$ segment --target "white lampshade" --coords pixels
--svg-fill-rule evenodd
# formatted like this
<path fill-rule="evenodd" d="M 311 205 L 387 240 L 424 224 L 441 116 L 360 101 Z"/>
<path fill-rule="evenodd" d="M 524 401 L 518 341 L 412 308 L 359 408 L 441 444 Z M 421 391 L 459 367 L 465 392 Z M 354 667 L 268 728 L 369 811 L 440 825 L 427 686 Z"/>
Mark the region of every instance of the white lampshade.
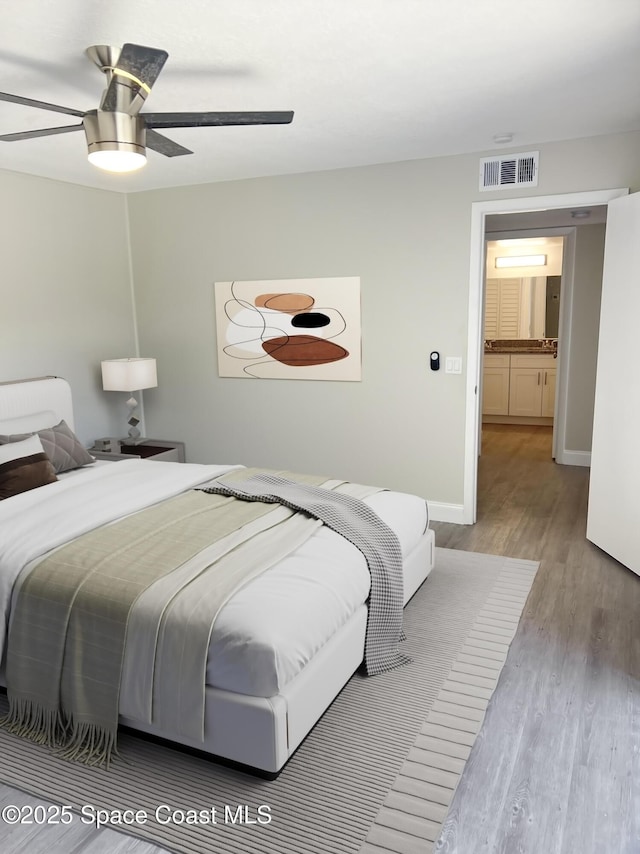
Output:
<path fill-rule="evenodd" d="M 156 358 L 126 358 L 124 359 L 105 360 L 101 362 L 102 370 L 103 389 L 111 391 L 122 391 L 131 392 L 148 388 L 157 387 Z"/>

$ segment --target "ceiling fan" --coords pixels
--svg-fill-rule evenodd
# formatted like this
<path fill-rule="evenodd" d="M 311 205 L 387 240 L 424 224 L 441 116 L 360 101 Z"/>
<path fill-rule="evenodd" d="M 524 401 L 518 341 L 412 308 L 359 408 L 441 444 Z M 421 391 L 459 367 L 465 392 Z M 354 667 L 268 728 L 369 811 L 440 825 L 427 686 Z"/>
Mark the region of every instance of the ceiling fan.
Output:
<path fill-rule="evenodd" d="M 139 113 L 168 57 L 167 51 L 126 42 L 121 48 L 102 45 L 91 46 L 84 52 L 107 76 L 107 84 L 98 109 L 84 112 L 71 108 L 0 92 L 0 100 L 71 115 L 83 119 L 80 124 L 0 135 L 0 141 L 16 141 L 84 130 L 88 147 L 88 159 L 95 165 L 108 171 L 125 172 L 139 168 L 146 163 L 145 149 L 149 148 L 170 158 L 194 153 L 157 132 L 157 128 L 201 127 L 237 125 L 284 124 L 292 122 L 293 111 L 249 112 L 201 112 Z"/>

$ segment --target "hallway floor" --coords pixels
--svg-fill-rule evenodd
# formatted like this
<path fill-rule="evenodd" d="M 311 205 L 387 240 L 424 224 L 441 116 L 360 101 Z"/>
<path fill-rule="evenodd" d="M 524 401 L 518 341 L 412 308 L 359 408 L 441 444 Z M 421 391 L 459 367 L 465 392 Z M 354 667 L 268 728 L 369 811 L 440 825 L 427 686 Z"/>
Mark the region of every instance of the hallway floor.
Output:
<path fill-rule="evenodd" d="M 639 854 L 640 846 L 640 578 L 585 539 L 589 468 L 557 465 L 551 458 L 551 428 L 485 425 L 479 469 L 478 521 L 473 527 L 434 522 L 437 546 L 540 560 L 540 567 L 484 724 L 455 795 L 439 850 L 450 854 Z"/>

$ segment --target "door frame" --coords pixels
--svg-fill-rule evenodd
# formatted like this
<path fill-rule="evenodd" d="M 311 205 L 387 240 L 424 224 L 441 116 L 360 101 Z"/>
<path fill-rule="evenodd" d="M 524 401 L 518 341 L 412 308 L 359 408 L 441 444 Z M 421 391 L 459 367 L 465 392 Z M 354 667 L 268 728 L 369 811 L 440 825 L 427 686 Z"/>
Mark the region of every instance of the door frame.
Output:
<path fill-rule="evenodd" d="M 469 283 L 466 400 L 463 505 L 463 524 L 474 524 L 477 516 L 477 473 L 481 411 L 481 398 L 480 394 L 483 341 L 483 319 L 482 312 L 484 291 L 485 221 L 488 215 L 538 211 L 601 205 L 628 194 L 628 187 L 574 193 L 512 198 L 471 203 L 471 230 Z M 570 333 L 571 319 L 569 305 L 564 318 Z"/>

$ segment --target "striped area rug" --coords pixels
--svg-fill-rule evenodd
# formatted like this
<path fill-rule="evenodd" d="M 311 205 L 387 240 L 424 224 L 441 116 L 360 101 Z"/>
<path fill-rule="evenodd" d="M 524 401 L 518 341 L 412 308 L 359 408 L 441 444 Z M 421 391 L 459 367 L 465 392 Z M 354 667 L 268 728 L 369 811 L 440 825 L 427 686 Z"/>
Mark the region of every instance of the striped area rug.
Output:
<path fill-rule="evenodd" d="M 124 734 L 119 747 L 124 759 L 106 772 L 56 760 L 46 750 L 0 731 L 0 780 L 35 796 L 60 803 L 111 810 L 142 809 L 150 818 L 147 823 L 121 828 L 178 854 L 344 854 L 428 853 L 433 847 L 508 651 L 538 566 L 536 562 L 437 548 L 435 568 L 405 610 L 405 649 L 413 663 L 373 678 L 354 676 L 275 781 L 263 781 L 186 754 Z M 213 806 L 217 823 L 189 824 L 182 820 L 189 809 L 210 815 Z M 161 804 L 160 819 L 170 819 L 166 824 L 153 819 Z M 6 708 L 6 696 L 0 697 L 0 716 Z"/>

